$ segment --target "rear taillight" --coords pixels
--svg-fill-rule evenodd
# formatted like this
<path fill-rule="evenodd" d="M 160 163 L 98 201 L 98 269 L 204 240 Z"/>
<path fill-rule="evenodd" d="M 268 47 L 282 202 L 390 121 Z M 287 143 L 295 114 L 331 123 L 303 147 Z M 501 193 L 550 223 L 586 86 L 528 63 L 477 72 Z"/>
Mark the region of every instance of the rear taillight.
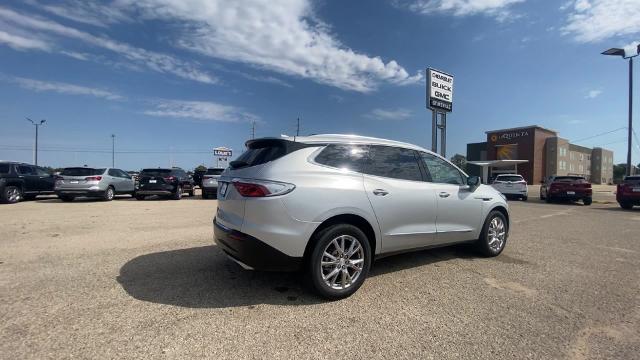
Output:
<path fill-rule="evenodd" d="M 86 176 L 85 181 L 100 181 L 102 178 L 102 176 L 92 176 L 91 177 L 87 177 Z"/>
<path fill-rule="evenodd" d="M 244 197 L 268 197 L 287 194 L 295 189 L 295 185 L 286 183 L 265 181 L 258 181 L 234 180 L 232 183 L 240 195 Z"/>
<path fill-rule="evenodd" d="M 64 178 L 62 176 L 56 175 L 55 177 L 54 175 L 54 180 L 57 181 L 62 181 Z"/>

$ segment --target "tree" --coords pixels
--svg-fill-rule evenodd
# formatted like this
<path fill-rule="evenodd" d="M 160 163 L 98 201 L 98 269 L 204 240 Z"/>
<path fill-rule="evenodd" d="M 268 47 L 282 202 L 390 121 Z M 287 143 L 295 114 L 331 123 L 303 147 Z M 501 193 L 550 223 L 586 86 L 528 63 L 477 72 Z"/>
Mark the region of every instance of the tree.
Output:
<path fill-rule="evenodd" d="M 466 171 L 467 160 L 465 156 L 460 154 L 456 154 L 450 159 L 453 164 L 457 166 L 464 171 Z"/>
<path fill-rule="evenodd" d="M 198 166 L 195 169 L 195 171 L 207 171 L 207 167 L 204 165 L 202 164 Z"/>
<path fill-rule="evenodd" d="M 614 183 L 618 183 L 622 181 L 622 180 L 626 174 L 626 164 L 614 164 L 613 169 L 613 179 Z"/>

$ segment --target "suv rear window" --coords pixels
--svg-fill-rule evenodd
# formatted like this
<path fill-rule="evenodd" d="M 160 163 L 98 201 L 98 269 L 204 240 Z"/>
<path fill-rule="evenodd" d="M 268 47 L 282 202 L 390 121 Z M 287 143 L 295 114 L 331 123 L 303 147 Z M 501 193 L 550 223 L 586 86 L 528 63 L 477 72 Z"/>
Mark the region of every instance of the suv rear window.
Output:
<path fill-rule="evenodd" d="M 364 168 L 365 162 L 368 156 L 368 147 L 360 145 L 336 144 L 332 144 L 327 146 L 313 159 L 316 163 L 340 169 L 344 169 L 361 173 Z"/>
<path fill-rule="evenodd" d="M 501 181 L 507 181 L 512 182 L 523 181 L 523 177 L 518 175 L 506 175 L 504 176 L 499 176 L 494 180 Z"/>
<path fill-rule="evenodd" d="M 313 146 L 320 146 L 318 145 L 310 145 L 283 139 L 271 138 L 263 138 L 265 139 L 249 140 L 246 145 L 248 149 L 234 161 L 231 161 L 229 165 L 233 169 L 256 166 L 278 159 L 286 155 L 303 148 Z"/>
<path fill-rule="evenodd" d="M 79 168 L 66 168 L 62 171 L 60 175 L 65 176 L 92 176 L 99 175 L 103 174 L 105 170 L 104 168 L 100 169 L 88 168 L 83 167 Z"/>
<path fill-rule="evenodd" d="M 143 176 L 165 176 L 171 174 L 172 170 L 173 169 L 143 169 L 140 174 L 141 178 Z"/>
<path fill-rule="evenodd" d="M 640 176 L 626 176 L 624 180 L 625 183 L 630 183 L 635 184 L 640 183 Z"/>
<path fill-rule="evenodd" d="M 225 169 L 208 169 L 205 174 L 208 175 L 221 175 L 224 170 Z"/>
<path fill-rule="evenodd" d="M 554 181 L 559 182 L 586 182 L 586 181 L 583 177 L 573 176 L 558 176 L 554 178 Z"/>
<path fill-rule="evenodd" d="M 8 164 L 0 164 L 0 174 L 8 174 L 10 171 L 10 165 Z"/>

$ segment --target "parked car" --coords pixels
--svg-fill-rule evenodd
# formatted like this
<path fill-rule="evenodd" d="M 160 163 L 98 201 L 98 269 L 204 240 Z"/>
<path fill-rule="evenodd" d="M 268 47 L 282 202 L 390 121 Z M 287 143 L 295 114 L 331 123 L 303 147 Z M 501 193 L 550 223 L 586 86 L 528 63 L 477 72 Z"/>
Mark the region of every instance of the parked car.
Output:
<path fill-rule="evenodd" d="M 592 185 L 584 177 L 578 176 L 551 176 L 542 183 L 540 190 L 540 199 L 544 200 L 548 203 L 558 200 L 566 200 L 573 201 L 582 200 L 585 205 L 591 205 L 592 201 Z"/>
<path fill-rule="evenodd" d="M 493 187 L 509 198 L 509 197 L 523 199 L 525 202 L 528 198 L 528 188 L 527 183 L 521 175 L 517 174 L 499 174 L 494 180 L 492 184 Z"/>
<path fill-rule="evenodd" d="M 189 196 L 194 196 L 194 183 L 192 177 L 187 174 L 182 168 L 157 168 L 143 169 L 140 173 L 135 197 L 139 200 L 143 200 L 150 195 L 158 195 L 168 197 L 175 200 L 181 199 L 184 192 L 187 192 Z"/>
<path fill-rule="evenodd" d="M 244 268 L 276 271 L 305 269 L 308 281 L 318 293 L 327 298 L 343 298 L 355 292 L 363 284 L 373 259 L 396 253 L 471 241 L 485 256 L 497 256 L 503 251 L 508 237 L 509 223 L 508 205 L 503 195 L 490 186 L 481 185 L 479 177 L 470 177 L 443 157 L 415 145 L 388 140 L 348 135 L 315 135 L 307 137 L 254 139 L 246 142 L 247 150 L 225 170 L 218 181 L 218 207 L 214 222 L 215 241 L 226 254 Z"/>
<path fill-rule="evenodd" d="M 192 176 L 195 186 L 202 188 L 203 175 L 208 171 L 205 169 L 195 169 Z"/>
<path fill-rule="evenodd" d="M 6 203 L 15 203 L 22 200 L 33 200 L 37 195 L 53 194 L 54 186 L 54 177 L 43 168 L 28 164 L 18 162 L 0 161 L 0 201 Z"/>
<path fill-rule="evenodd" d="M 119 169 L 113 168 L 67 167 L 63 169 L 56 178 L 55 185 L 55 191 L 58 197 L 63 201 L 68 202 L 72 201 L 77 197 L 87 197 L 100 198 L 106 201 L 111 201 L 118 194 L 127 194 L 133 196 L 135 191 L 134 181 L 128 173 Z"/>
<path fill-rule="evenodd" d="M 224 170 L 224 168 L 209 168 L 206 172 L 202 177 L 202 182 L 201 186 L 202 192 L 202 197 L 206 199 L 211 197 L 216 198 L 218 189 L 218 180 L 220 176 Z"/>
<path fill-rule="evenodd" d="M 616 199 L 620 206 L 624 209 L 631 209 L 635 206 L 640 206 L 640 175 L 636 175 L 634 176 L 626 176 L 621 184 L 617 184 Z"/>

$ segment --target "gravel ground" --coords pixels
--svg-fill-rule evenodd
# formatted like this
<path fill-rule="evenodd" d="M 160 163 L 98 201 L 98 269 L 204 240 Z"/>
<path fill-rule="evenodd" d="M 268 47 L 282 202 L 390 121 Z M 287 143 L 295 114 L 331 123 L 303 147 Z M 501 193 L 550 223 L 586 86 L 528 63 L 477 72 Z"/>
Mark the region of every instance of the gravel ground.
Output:
<path fill-rule="evenodd" d="M 575 205 L 569 204 L 546 204 L 539 201 L 512 202 L 512 231 L 505 252 L 497 258 L 484 259 L 462 246 L 395 256 L 375 262 L 371 276 L 354 296 L 342 301 L 325 302 L 302 287 L 297 274 L 247 272 L 226 258 L 212 242 L 211 222 L 217 201 L 195 198 L 178 201 L 118 199 L 112 202 L 80 201 L 65 204 L 53 198 L 0 206 L 2 229 L 0 239 L 0 358 L 182 358 L 186 357 L 233 358 L 435 358 L 639 359 L 640 348 L 640 208 L 624 212 L 614 204 Z"/>

